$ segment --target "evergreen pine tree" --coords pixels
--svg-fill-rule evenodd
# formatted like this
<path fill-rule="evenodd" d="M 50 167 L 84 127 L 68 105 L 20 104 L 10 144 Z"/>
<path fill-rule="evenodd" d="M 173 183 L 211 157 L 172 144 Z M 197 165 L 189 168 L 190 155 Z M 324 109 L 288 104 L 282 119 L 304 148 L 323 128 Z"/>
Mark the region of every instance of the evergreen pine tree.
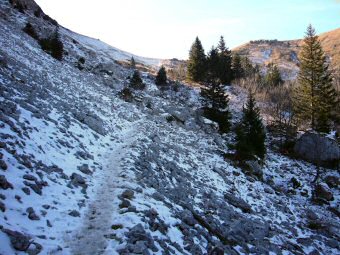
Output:
<path fill-rule="evenodd" d="M 258 157 L 262 159 L 264 158 L 266 153 L 265 140 L 266 136 L 264 128 L 259 112 L 259 110 L 256 106 L 256 102 L 252 93 L 253 92 L 249 92 L 247 103 L 243 110 L 243 115 L 241 120 L 237 127 L 236 134 L 236 147 L 235 145 L 237 155 L 243 160 L 249 160 Z"/>
<path fill-rule="evenodd" d="M 278 68 L 274 63 L 270 63 L 267 68 L 267 72 L 264 79 L 265 79 L 265 81 L 266 85 L 271 86 L 278 86 L 282 84 L 283 82 L 280 72 Z"/>
<path fill-rule="evenodd" d="M 295 91 L 294 96 L 294 110 L 299 119 L 308 123 L 309 127 L 320 132 L 328 132 L 330 129 L 331 121 L 332 117 L 331 112 L 337 103 L 337 95 L 332 83 L 331 76 L 322 47 L 313 27 L 309 24 L 302 48 L 299 56 L 300 68 L 298 79 L 299 85 Z"/>
<path fill-rule="evenodd" d="M 195 41 L 191 47 L 189 54 L 189 57 L 187 69 L 187 78 L 191 81 L 197 82 L 201 82 L 204 81 L 205 77 L 206 69 L 206 58 L 202 44 L 198 37 L 196 37 Z"/>
<path fill-rule="evenodd" d="M 244 75 L 244 71 L 242 66 L 241 59 L 240 55 L 236 53 L 233 57 L 232 60 L 232 66 L 233 78 L 235 79 L 239 79 L 243 77 Z"/>
<path fill-rule="evenodd" d="M 131 79 L 130 80 L 130 86 L 135 89 L 144 89 L 145 86 L 141 78 L 138 70 L 135 70 Z"/>
<path fill-rule="evenodd" d="M 218 79 L 219 78 L 221 83 L 224 84 L 228 84 L 231 82 L 232 78 L 232 74 L 231 65 L 232 61 L 231 52 L 226 46 L 223 36 L 221 36 L 220 39 L 218 46 L 219 60 Z"/>
<path fill-rule="evenodd" d="M 130 62 L 130 66 L 133 68 L 137 67 L 136 66 L 135 60 L 133 56 L 132 55 Z"/>
<path fill-rule="evenodd" d="M 167 81 L 167 76 L 166 71 L 164 67 L 165 66 L 161 66 L 161 67 L 158 72 L 156 78 L 156 82 L 155 80 L 156 85 L 166 85 Z"/>
<path fill-rule="evenodd" d="M 56 59 L 61 61 L 63 57 L 63 44 L 60 38 L 59 32 L 58 28 L 57 28 L 54 33 L 51 39 L 51 55 Z"/>
<path fill-rule="evenodd" d="M 219 129 L 223 134 L 229 131 L 230 125 L 231 114 L 229 110 L 229 99 L 228 95 L 224 92 L 224 86 L 220 83 L 213 82 L 208 88 L 201 88 L 201 95 L 203 99 L 205 107 L 204 108 L 204 116 L 209 119 L 218 123 Z"/>
<path fill-rule="evenodd" d="M 219 81 L 218 75 L 219 69 L 219 57 L 218 50 L 214 47 L 212 47 L 208 54 L 207 61 L 207 79 L 208 83 L 218 83 Z"/>

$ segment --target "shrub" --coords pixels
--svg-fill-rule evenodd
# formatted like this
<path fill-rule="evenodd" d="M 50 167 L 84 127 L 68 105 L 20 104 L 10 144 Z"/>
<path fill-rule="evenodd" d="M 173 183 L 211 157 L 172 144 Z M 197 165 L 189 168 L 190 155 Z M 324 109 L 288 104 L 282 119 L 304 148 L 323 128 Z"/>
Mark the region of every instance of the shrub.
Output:
<path fill-rule="evenodd" d="M 23 29 L 23 31 L 36 40 L 39 40 L 39 38 L 34 28 L 30 23 L 26 23 L 26 25 Z"/>
<path fill-rule="evenodd" d="M 126 87 L 118 93 L 119 97 L 125 101 L 128 102 L 132 102 L 133 98 L 133 95 L 131 90 L 127 87 Z"/>
<path fill-rule="evenodd" d="M 39 42 L 42 49 L 56 59 L 60 61 L 62 60 L 64 51 L 62 42 L 60 39 L 59 34 L 57 29 L 52 36 L 48 38 L 41 39 Z"/>
<path fill-rule="evenodd" d="M 138 71 L 139 70 L 135 70 L 130 80 L 130 86 L 135 89 L 138 89 L 143 90 L 145 87 L 145 85 L 142 80 Z"/>
<path fill-rule="evenodd" d="M 167 76 L 166 71 L 164 67 L 165 66 L 161 66 L 161 67 L 158 72 L 156 78 L 156 82 L 155 80 L 156 85 L 166 85 L 167 81 Z"/>

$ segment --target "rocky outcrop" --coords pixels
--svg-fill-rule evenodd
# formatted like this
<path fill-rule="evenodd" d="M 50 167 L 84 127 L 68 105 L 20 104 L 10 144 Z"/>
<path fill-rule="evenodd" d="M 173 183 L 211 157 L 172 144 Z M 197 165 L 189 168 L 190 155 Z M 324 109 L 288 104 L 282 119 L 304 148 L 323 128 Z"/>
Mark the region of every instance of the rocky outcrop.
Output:
<path fill-rule="evenodd" d="M 323 166 L 333 166 L 337 165 L 340 159 L 340 149 L 338 143 L 334 140 L 315 133 L 305 133 L 298 139 L 294 147 L 294 151 L 297 156 L 307 161 Z"/>

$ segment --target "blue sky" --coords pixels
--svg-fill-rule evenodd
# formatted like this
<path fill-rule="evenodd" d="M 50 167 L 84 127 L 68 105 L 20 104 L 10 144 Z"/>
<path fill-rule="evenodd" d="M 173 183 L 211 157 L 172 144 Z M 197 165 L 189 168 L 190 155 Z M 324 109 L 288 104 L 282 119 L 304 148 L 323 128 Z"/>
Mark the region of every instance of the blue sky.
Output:
<path fill-rule="evenodd" d="M 213 44 L 217 44 L 220 35 L 224 36 L 228 47 L 232 48 L 252 40 L 261 39 L 277 39 L 281 40 L 302 38 L 308 24 L 311 23 L 319 34 L 340 27 L 340 0 L 334 0 L 95 0 L 60 0 L 56 1 L 44 0 L 36 0 L 46 13 L 57 20 L 60 24 L 79 33 L 100 39 L 116 47 L 142 56 L 164 58 L 178 58 L 187 59 L 189 49 L 196 36 L 200 38 L 206 51 L 210 49 Z"/>

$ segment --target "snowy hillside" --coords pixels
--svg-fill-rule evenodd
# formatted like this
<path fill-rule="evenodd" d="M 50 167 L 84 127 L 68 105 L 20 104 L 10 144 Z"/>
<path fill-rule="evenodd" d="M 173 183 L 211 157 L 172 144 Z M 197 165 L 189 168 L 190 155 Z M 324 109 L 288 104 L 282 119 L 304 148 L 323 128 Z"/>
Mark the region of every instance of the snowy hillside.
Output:
<path fill-rule="evenodd" d="M 175 90 L 159 90 L 150 74 L 143 73 L 146 90 L 134 92 L 135 99 L 130 103 L 120 99 L 119 94 L 132 70 L 119 65 L 114 61 L 132 57 L 127 53 L 116 50 L 96 40 L 60 28 L 61 39 L 68 54 L 61 63 L 43 51 L 35 40 L 22 31 L 28 21 L 36 28 L 44 28 L 40 32 L 53 31 L 54 25 L 28 11 L 22 13 L 11 7 L 8 1 L 0 0 L 0 217 L 0 254 L 224 254 L 339 254 L 339 184 L 331 188 L 334 198 L 328 205 L 316 205 L 311 202 L 311 183 L 317 170 L 311 164 L 291 159 L 269 151 L 262 179 L 246 175 L 242 170 L 224 157 L 232 136 L 222 137 L 211 124 L 199 115 L 199 90 L 181 85 Z M 245 96 L 238 88 L 229 90 L 233 112 L 238 115 Z M 327 169 L 320 177 L 332 176 L 338 181 L 339 172 Z M 135 57 L 144 64 L 158 65 L 158 60 Z M 83 68 L 78 68 L 79 57 L 86 59 Z M 293 176 L 301 186 L 294 185 Z"/>

